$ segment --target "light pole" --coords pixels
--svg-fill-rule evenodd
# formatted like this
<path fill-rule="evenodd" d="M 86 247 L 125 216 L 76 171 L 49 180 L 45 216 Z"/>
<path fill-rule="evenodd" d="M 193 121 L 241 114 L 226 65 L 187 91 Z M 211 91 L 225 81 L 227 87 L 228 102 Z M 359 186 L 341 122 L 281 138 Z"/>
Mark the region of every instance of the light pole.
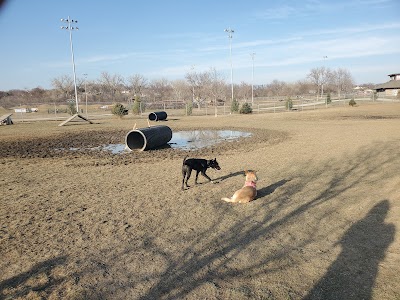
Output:
<path fill-rule="evenodd" d="M 70 45 L 72 61 L 73 71 L 74 86 L 75 90 L 76 110 L 79 115 L 78 98 L 76 81 L 75 65 L 74 60 L 74 56 L 72 38 L 72 31 L 75 30 L 79 30 L 79 28 L 78 27 L 74 27 L 72 26 L 73 24 L 79 22 L 76 20 L 71 20 L 69 16 L 68 17 L 67 19 L 61 19 L 61 22 L 64 22 L 68 24 L 67 26 L 61 26 L 61 29 L 65 29 L 69 31 L 70 41 Z"/>
<path fill-rule="evenodd" d="M 192 84 L 192 103 L 194 103 L 195 99 L 194 84 L 194 79 L 192 78 L 193 83 Z M 193 65 L 191 66 L 191 70 L 192 74 L 190 75 L 194 75 L 195 73 L 194 68 L 195 70 L 195 65 Z"/>
<path fill-rule="evenodd" d="M 254 60 L 255 54 L 254 52 L 250 54 L 252 58 L 252 108 L 254 104 Z"/>
<path fill-rule="evenodd" d="M 322 81 L 321 88 L 321 99 L 323 96 L 323 83 Z M 329 58 L 327 56 L 323 56 L 324 64 L 323 68 L 324 66 L 325 68 L 325 59 Z M 327 74 L 323 74 L 323 77 L 327 76 L 325 75 Z M 323 80 L 324 82 L 324 79 Z"/>
<path fill-rule="evenodd" d="M 89 74 L 84 73 L 86 74 L 83 74 L 85 81 L 85 97 L 86 113 L 86 118 L 88 118 L 87 102 L 87 84 L 86 86 L 87 80 L 87 75 Z"/>
<path fill-rule="evenodd" d="M 229 27 L 230 28 L 223 30 L 228 33 L 228 37 L 230 42 L 230 56 L 231 74 L 231 98 L 232 102 L 234 98 L 233 93 L 233 74 L 232 57 L 232 39 L 234 31 Z"/>

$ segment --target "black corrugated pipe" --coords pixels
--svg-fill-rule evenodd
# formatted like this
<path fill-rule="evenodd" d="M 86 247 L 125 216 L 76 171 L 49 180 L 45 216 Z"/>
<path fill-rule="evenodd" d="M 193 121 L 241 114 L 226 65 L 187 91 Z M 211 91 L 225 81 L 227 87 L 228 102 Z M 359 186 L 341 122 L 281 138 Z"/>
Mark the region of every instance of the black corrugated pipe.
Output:
<path fill-rule="evenodd" d="M 144 128 L 136 129 L 128 132 L 125 139 L 126 145 L 130 150 L 135 150 L 142 151 L 152 149 L 163 146 L 169 142 L 172 138 L 172 130 L 168 126 L 160 125 L 155 125 L 157 126 L 152 126 Z"/>
<path fill-rule="evenodd" d="M 160 111 L 158 112 L 154 112 L 150 113 L 148 117 L 150 121 L 155 121 L 166 120 L 167 118 L 167 113 L 164 111 Z"/>

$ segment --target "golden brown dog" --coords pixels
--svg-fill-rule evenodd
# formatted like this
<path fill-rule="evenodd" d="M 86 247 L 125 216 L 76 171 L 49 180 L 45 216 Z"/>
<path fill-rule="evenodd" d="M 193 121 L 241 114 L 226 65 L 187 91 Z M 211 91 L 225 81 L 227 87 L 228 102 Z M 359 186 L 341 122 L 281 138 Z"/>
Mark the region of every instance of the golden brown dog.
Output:
<path fill-rule="evenodd" d="M 222 198 L 220 199 L 228 202 L 247 203 L 255 199 L 255 198 L 257 194 L 256 183 L 258 179 L 257 174 L 256 176 L 256 171 L 253 171 L 245 170 L 245 175 L 246 177 L 245 184 L 241 189 L 237 190 L 231 198 Z"/>

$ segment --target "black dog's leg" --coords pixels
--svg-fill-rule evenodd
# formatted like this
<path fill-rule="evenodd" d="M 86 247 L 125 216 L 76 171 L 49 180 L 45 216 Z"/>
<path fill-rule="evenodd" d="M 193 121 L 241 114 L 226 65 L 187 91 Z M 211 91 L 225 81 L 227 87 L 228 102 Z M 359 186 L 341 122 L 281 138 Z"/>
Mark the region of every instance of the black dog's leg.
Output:
<path fill-rule="evenodd" d="M 195 184 L 197 184 L 198 178 L 199 173 L 201 172 L 196 170 L 196 173 Z"/>
<path fill-rule="evenodd" d="M 187 182 L 188 182 L 189 178 L 190 178 L 192 169 L 190 168 L 189 168 L 185 170 L 185 176 L 183 177 L 182 188 L 183 190 L 184 188 L 184 183 L 188 188 L 190 187 Z"/>
<path fill-rule="evenodd" d="M 212 179 L 204 172 L 206 171 L 201 171 L 201 173 L 204 177 L 210 181 L 212 181 Z"/>
<path fill-rule="evenodd" d="M 186 175 L 186 173 L 183 169 L 182 172 L 182 177 L 183 175 L 182 181 L 182 185 L 181 189 L 184 190 L 184 186 Z"/>

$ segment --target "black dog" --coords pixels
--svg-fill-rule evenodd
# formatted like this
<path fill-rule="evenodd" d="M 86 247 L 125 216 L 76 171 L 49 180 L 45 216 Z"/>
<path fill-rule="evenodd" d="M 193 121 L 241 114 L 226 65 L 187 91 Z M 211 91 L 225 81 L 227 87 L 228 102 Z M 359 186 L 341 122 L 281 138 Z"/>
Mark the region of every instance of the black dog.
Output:
<path fill-rule="evenodd" d="M 182 190 L 184 190 L 184 186 L 189 187 L 187 183 L 191 175 L 192 170 L 195 170 L 196 172 L 195 184 L 197 184 L 197 180 L 200 172 L 204 177 L 213 182 L 210 177 L 206 175 L 206 170 L 209 168 L 213 168 L 217 170 L 221 169 L 216 159 L 217 158 L 210 160 L 195 158 L 191 158 L 187 159 L 187 155 L 183 160 L 182 169 L 182 173 L 183 177 L 182 184 Z"/>

